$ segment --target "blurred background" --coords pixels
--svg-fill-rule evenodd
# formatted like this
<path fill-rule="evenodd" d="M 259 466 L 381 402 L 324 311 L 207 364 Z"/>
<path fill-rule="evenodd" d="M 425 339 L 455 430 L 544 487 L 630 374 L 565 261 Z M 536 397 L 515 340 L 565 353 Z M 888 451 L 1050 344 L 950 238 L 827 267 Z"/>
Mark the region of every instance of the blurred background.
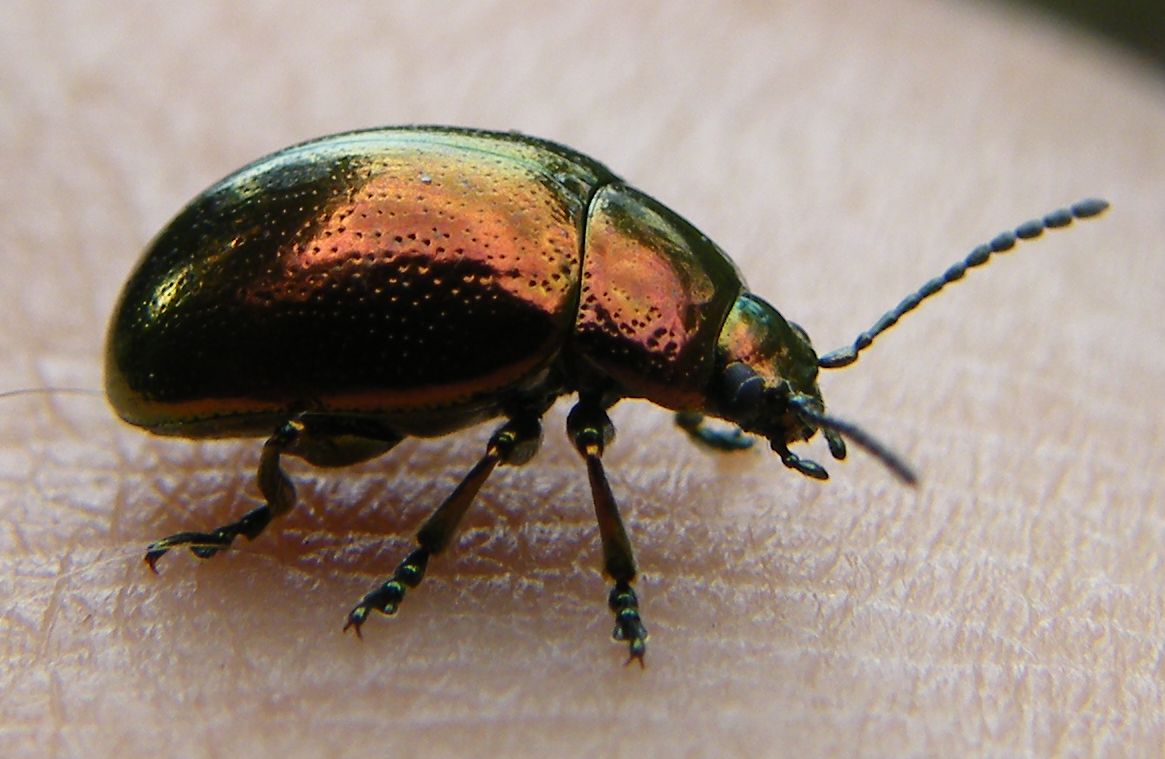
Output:
<path fill-rule="evenodd" d="M 1146 63 L 1157 68 L 1159 72 L 1165 74 L 1165 4 L 1156 0 L 1115 0 L 1108 2 L 1097 0 L 1009 0 L 1014 5 L 1041 10 L 1051 15 L 1058 16 L 1118 43 L 1145 59 Z"/>

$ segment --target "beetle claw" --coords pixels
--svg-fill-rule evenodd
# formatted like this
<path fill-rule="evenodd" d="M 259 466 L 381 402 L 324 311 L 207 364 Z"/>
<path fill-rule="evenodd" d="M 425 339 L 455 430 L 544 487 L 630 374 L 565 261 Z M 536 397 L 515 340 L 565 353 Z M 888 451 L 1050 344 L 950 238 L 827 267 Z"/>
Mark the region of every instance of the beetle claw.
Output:
<path fill-rule="evenodd" d="M 367 617 L 370 610 L 367 606 L 359 605 L 352 610 L 348 615 L 346 623 L 341 632 L 347 632 L 350 627 L 353 630 L 357 638 L 361 640 L 363 639 L 361 628 Z"/>
<path fill-rule="evenodd" d="M 143 561 L 148 565 L 150 569 L 155 575 L 159 574 L 156 564 L 157 562 L 168 550 L 167 548 L 155 549 L 152 546 L 148 549 Z"/>
<path fill-rule="evenodd" d="M 632 661 L 637 661 L 641 669 L 645 669 L 645 664 L 646 640 L 636 640 L 631 643 L 629 647 L 629 654 L 627 659 L 624 663 L 624 667 L 630 665 Z"/>

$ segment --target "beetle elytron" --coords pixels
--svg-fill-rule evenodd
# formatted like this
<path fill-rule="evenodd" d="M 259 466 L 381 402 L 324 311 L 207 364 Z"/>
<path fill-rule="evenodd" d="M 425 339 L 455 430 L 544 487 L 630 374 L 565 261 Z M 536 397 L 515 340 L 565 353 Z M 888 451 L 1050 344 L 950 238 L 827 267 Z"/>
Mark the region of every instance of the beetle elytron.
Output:
<path fill-rule="evenodd" d="M 171 548 L 184 546 L 203 559 L 227 548 L 239 534 L 252 539 L 295 502 L 295 490 L 279 464 L 285 453 L 328 468 L 381 456 L 407 436 L 436 437 L 497 416 L 504 420 L 490 438 L 484 455 L 417 533 L 417 545 L 386 582 L 365 596 L 346 619 L 357 633 L 373 610 L 391 615 L 424 575 L 429 558 L 447 547 L 472 499 L 496 466 L 530 461 L 541 441 L 540 418 L 559 395 L 578 394 L 566 426 L 589 474 L 615 621 L 614 635 L 642 665 L 647 637 L 633 588 L 636 564 L 600 459 L 615 432 L 605 410 L 623 397 L 639 397 L 677 412 L 680 425 L 697 440 L 725 450 L 749 445 L 742 431 L 765 439 L 784 465 L 816 479 L 827 477 L 823 468 L 788 449 L 822 430 L 834 458 L 845 457 L 844 436 L 874 454 L 904 480 L 914 480 L 907 466 L 857 427 L 827 415 L 816 381 L 818 369 L 847 365 L 881 332 L 924 299 L 1020 239 L 1104 211 L 1104 201 L 1084 201 L 995 238 L 890 311 L 850 347 L 818 358 L 805 332 L 748 290 L 733 263 L 713 242 L 668 208 L 624 183 L 601 164 L 562 145 L 521 135 L 441 127 L 403 127 L 339 134 L 285 149 L 236 172 L 199 195 L 151 243 L 126 286 L 109 328 L 106 362 L 106 395 L 123 420 L 158 434 L 191 437 L 266 436 L 257 477 L 266 504 L 211 532 L 182 532 L 151 544 L 145 557 L 151 567 Z M 706 414 L 736 425 L 732 434 L 702 425 Z"/>

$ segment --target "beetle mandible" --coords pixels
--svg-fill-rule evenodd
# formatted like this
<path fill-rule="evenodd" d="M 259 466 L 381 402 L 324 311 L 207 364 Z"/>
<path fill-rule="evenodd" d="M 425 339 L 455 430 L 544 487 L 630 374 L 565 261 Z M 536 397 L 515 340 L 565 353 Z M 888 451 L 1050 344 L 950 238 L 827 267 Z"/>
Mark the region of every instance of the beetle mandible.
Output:
<path fill-rule="evenodd" d="M 606 411 L 621 398 L 643 398 L 676 412 L 678 424 L 698 442 L 726 450 L 748 447 L 752 435 L 765 439 L 784 465 L 812 478 L 826 479 L 825 469 L 788 448 L 822 431 L 834 459 L 845 457 L 845 437 L 872 453 L 904 481 L 914 482 L 909 466 L 857 426 L 826 414 L 817 382 L 818 369 L 848 365 L 879 334 L 926 298 L 1020 239 L 1100 213 L 1108 204 L 1088 199 L 997 236 L 902 302 L 847 348 L 818 357 L 805 332 L 747 289 L 735 265 L 719 247 L 676 213 L 622 181 L 604 165 L 563 145 L 518 134 L 429 126 L 373 129 L 330 136 L 281 150 L 232 174 L 197 196 L 149 245 L 121 295 L 108 331 L 106 394 L 120 418 L 155 434 L 193 438 L 266 436 L 256 476 L 265 503 L 236 521 L 208 532 L 182 532 L 150 544 L 145 557 L 151 568 L 168 549 L 183 546 L 205 559 L 228 547 L 239 534 L 252 540 L 295 503 L 295 489 L 279 463 L 287 454 L 321 467 L 341 467 L 383 455 L 408 436 L 437 437 L 491 418 L 503 418 L 478 462 L 417 532 L 417 548 L 349 613 L 346 625 L 358 633 L 372 611 L 394 614 L 408 590 L 420 584 L 430 558 L 447 548 L 475 494 L 499 464 L 524 465 L 540 447 L 542 414 L 562 395 L 578 394 L 567 423 L 569 437 L 585 462 L 601 539 L 604 573 L 614 581 L 607 601 L 615 617 L 614 635 L 642 665 L 648 638 L 632 585 L 638 574 L 631 547 L 601 460 L 615 433 Z M 732 432 L 704 426 L 705 414 L 734 424 Z"/>

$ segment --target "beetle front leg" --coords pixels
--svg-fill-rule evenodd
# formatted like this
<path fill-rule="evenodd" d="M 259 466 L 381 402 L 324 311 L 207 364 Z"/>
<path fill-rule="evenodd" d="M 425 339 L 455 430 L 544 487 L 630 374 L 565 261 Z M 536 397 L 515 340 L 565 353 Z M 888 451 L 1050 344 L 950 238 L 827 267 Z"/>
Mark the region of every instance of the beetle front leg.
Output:
<path fill-rule="evenodd" d="M 675 413 L 675 422 L 697 444 L 714 450 L 728 452 L 750 449 L 754 441 L 744 433 L 742 429 L 738 427 L 721 428 L 709 426 L 703 414 L 697 412 L 684 411 Z"/>
<path fill-rule="evenodd" d="M 629 654 L 627 664 L 636 659 L 643 666 L 648 634 L 638 611 L 638 600 L 632 585 L 637 575 L 633 551 L 601 461 L 604 448 L 614 437 L 614 426 L 596 398 L 583 396 L 569 414 L 567 426 L 575 446 L 586 462 L 588 474 L 602 546 L 604 572 L 615 581 L 607 603 L 615 616 L 615 626 L 612 636 L 616 641 L 627 641 Z"/>
<path fill-rule="evenodd" d="M 156 572 L 156 562 L 171 548 L 187 546 L 196 557 L 206 559 L 229 547 L 240 534 L 251 541 L 259 536 L 272 520 L 288 512 L 296 502 L 296 490 L 281 466 L 280 457 L 285 454 L 295 455 L 319 466 L 340 466 L 352 464 L 380 455 L 397 444 L 402 438 L 389 430 L 359 421 L 304 415 L 292 419 L 280 426 L 264 445 L 257 473 L 257 483 L 265 501 L 264 505 L 252 510 L 236 521 L 207 532 L 181 532 L 148 545 L 145 561 Z"/>
<path fill-rule="evenodd" d="M 498 464 L 520 465 L 530 460 L 538 449 L 541 438 L 541 424 L 536 416 L 513 418 L 495 432 L 487 445 L 486 453 L 469 472 L 455 489 L 422 526 L 416 537 L 417 546 L 398 566 L 390 579 L 364 597 L 349 614 L 344 630 L 353 628 L 359 638 L 361 627 L 374 609 L 386 615 L 395 614 L 408 589 L 416 588 L 423 579 L 430 557 L 443 551 L 451 542 L 464 515 L 481 487 Z"/>

